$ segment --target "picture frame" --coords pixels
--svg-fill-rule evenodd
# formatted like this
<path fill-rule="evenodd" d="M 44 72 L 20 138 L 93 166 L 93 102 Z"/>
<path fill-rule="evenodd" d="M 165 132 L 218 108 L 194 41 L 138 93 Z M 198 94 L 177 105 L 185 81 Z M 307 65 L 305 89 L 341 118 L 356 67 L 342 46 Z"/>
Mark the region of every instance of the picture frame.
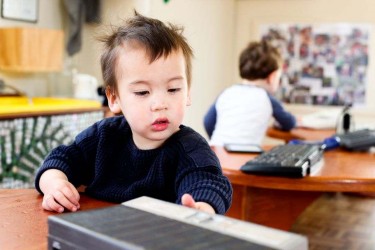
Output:
<path fill-rule="evenodd" d="M 39 1 L 40 0 L 2 0 L 1 7 L 1 16 L 3 19 L 7 19 L 20 21 L 36 23 L 38 21 Z"/>

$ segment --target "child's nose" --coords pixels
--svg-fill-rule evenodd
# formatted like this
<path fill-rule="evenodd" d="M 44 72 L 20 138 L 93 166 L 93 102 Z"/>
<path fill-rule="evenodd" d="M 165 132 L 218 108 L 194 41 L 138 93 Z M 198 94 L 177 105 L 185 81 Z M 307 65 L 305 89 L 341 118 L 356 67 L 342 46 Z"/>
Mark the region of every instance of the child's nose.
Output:
<path fill-rule="evenodd" d="M 167 109 L 167 103 L 165 99 L 164 97 L 163 99 L 163 97 L 159 95 L 159 97 L 157 97 L 153 98 L 151 106 L 151 110 L 154 111 L 158 111 Z"/>

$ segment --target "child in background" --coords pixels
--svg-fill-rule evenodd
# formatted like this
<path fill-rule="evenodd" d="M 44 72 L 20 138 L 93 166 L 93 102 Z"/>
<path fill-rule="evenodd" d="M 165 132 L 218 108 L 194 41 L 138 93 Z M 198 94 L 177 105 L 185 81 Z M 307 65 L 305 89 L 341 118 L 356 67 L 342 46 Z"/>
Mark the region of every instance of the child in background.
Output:
<path fill-rule="evenodd" d="M 242 82 L 225 89 L 210 108 L 204 118 L 204 126 L 210 138 L 210 144 L 221 146 L 228 143 L 245 144 L 247 143 L 260 145 L 265 135 L 271 116 L 275 118 L 275 125 L 283 130 L 289 130 L 296 126 L 296 119 L 292 114 L 284 110 L 281 103 L 274 97 L 272 96 L 278 88 L 282 72 L 282 59 L 278 50 L 265 41 L 260 42 L 251 42 L 242 52 L 240 56 L 239 65 L 240 74 Z"/>
<path fill-rule="evenodd" d="M 79 134 L 72 144 L 58 146 L 47 157 L 36 175 L 35 185 L 38 191 L 44 195 L 42 205 L 44 209 L 62 213 L 65 209 L 76 212 L 79 208 L 79 194 L 76 188 L 82 185 L 86 186 L 85 193 L 94 198 L 119 203 L 142 196 L 147 196 L 184 205 L 211 213 L 224 214 L 231 205 L 232 193 L 231 184 L 222 173 L 219 161 L 204 138 L 192 129 L 181 124 L 187 107 L 190 103 L 191 65 L 192 51 L 182 34 L 182 29 L 171 24 L 166 25 L 158 20 L 145 17 L 137 13 L 125 23 L 111 34 L 100 39 L 105 43 L 105 49 L 101 57 L 101 66 L 110 110 L 114 113 L 123 115 L 105 119 L 96 123 Z"/>

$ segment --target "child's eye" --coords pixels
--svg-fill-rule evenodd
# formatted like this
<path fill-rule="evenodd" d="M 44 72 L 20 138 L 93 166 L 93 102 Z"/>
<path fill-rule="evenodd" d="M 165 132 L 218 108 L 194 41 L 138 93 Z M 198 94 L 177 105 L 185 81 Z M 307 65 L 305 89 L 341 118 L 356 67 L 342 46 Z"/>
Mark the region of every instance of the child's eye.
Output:
<path fill-rule="evenodd" d="M 135 95 L 140 96 L 145 96 L 150 93 L 148 92 L 150 91 L 137 91 L 139 92 L 134 92 Z"/>
<path fill-rule="evenodd" d="M 180 88 L 172 88 L 167 90 L 169 91 L 167 92 L 174 93 L 178 92 L 182 89 Z"/>

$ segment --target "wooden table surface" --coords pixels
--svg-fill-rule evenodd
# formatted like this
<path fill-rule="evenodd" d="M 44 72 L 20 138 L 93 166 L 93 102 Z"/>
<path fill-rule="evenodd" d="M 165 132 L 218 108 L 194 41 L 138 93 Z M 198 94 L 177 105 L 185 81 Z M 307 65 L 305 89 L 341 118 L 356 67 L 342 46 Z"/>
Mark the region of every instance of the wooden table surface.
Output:
<path fill-rule="evenodd" d="M 51 215 L 56 215 L 56 213 L 46 211 L 41 207 L 42 197 L 35 189 L 0 189 L 0 249 L 9 250 L 23 249 L 32 250 L 38 250 L 47 249 L 47 238 L 48 232 L 47 217 Z M 84 210 L 103 207 L 113 205 L 112 203 L 104 202 L 90 198 L 84 195 L 81 195 L 81 210 Z"/>
<path fill-rule="evenodd" d="M 320 130 L 304 128 L 300 127 L 295 128 L 290 131 L 284 131 L 277 129 L 273 127 L 269 127 L 267 131 L 267 136 L 274 138 L 283 140 L 287 142 L 294 139 L 307 140 L 322 140 L 326 138 L 330 137 L 335 133 L 335 129 L 320 129 Z"/>

